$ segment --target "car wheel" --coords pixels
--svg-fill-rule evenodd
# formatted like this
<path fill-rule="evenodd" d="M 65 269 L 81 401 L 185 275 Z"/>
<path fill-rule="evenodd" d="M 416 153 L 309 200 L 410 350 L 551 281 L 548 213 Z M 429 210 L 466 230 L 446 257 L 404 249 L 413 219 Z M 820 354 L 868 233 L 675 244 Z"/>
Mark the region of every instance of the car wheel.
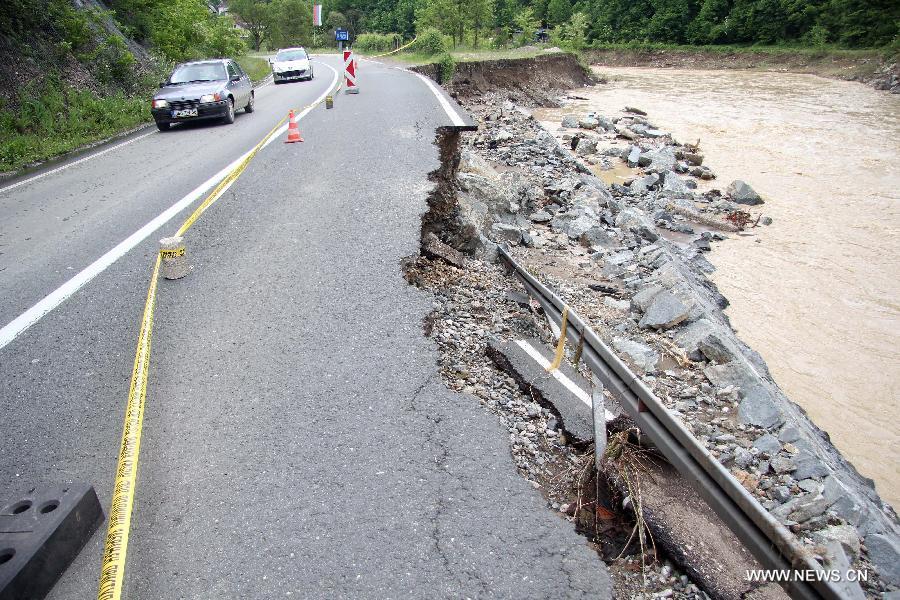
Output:
<path fill-rule="evenodd" d="M 255 95 L 252 91 L 247 105 L 244 107 L 245 113 L 252 113 L 254 110 Z"/>
<path fill-rule="evenodd" d="M 156 125 L 159 131 L 164 132 L 169 131 L 170 129 L 171 124 L 169 123 L 156 122 Z"/>
<path fill-rule="evenodd" d="M 314 72 L 311 68 L 310 72 L 309 81 L 313 80 L 314 76 Z"/>
<path fill-rule="evenodd" d="M 227 113 L 223 119 L 224 123 L 229 124 L 233 124 L 235 120 L 235 113 L 234 100 L 231 98 L 228 99 Z"/>

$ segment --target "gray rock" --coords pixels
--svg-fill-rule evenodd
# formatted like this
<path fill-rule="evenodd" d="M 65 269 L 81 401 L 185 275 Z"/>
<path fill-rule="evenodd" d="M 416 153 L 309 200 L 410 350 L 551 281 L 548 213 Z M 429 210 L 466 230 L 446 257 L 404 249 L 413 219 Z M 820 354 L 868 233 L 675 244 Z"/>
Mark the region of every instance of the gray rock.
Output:
<path fill-rule="evenodd" d="M 601 117 L 597 117 L 599 123 L 599 127 L 607 131 L 615 131 L 615 125 L 608 118 L 600 116 Z"/>
<path fill-rule="evenodd" d="M 780 430 L 778 438 L 783 443 L 790 443 L 794 442 L 800 438 L 800 434 L 799 430 L 796 426 L 790 425 L 786 425 Z"/>
<path fill-rule="evenodd" d="M 578 142 L 576 149 L 577 154 L 584 156 L 595 153 L 597 149 L 597 141 L 586 137 L 582 137 Z"/>
<path fill-rule="evenodd" d="M 653 186 L 657 185 L 660 179 L 659 174 L 653 173 L 643 177 L 635 179 L 630 185 L 629 188 L 634 194 L 643 194 L 650 190 Z"/>
<path fill-rule="evenodd" d="M 659 239 L 655 226 L 651 220 L 642 212 L 633 208 L 625 208 L 616 216 L 615 225 L 618 227 L 628 229 L 643 238 L 653 242 Z"/>
<path fill-rule="evenodd" d="M 781 444 L 774 435 L 768 433 L 761 436 L 754 441 L 752 445 L 761 452 L 765 453 L 770 456 L 775 456 L 781 449 Z"/>
<path fill-rule="evenodd" d="M 854 560 L 857 558 L 860 552 L 860 542 L 858 533 L 855 527 L 848 525 L 833 525 L 813 533 L 811 537 L 817 543 L 825 545 L 832 541 L 838 541 Z"/>
<path fill-rule="evenodd" d="M 689 191 L 683 180 L 673 172 L 669 171 L 664 174 L 664 178 L 662 188 L 663 193 L 670 196 L 682 196 L 689 195 Z"/>
<path fill-rule="evenodd" d="M 643 328 L 666 329 L 673 327 L 686 319 L 690 313 L 691 307 L 669 291 L 661 291 L 651 302 L 638 325 Z"/>
<path fill-rule="evenodd" d="M 783 504 L 789 501 L 792 497 L 790 490 L 787 486 L 777 486 L 772 489 L 771 494 L 772 498 L 780 504 Z"/>
<path fill-rule="evenodd" d="M 664 290 L 660 285 L 650 285 L 637 292 L 631 299 L 631 309 L 642 314 L 646 311 L 655 297 Z"/>
<path fill-rule="evenodd" d="M 494 140 L 498 142 L 503 142 L 512 140 L 515 137 L 513 133 L 505 129 L 500 129 L 494 136 Z"/>
<path fill-rule="evenodd" d="M 615 248 L 620 246 L 619 240 L 614 233 L 607 230 L 601 226 L 596 226 L 589 229 L 582 234 L 579 239 L 582 245 L 589 247 L 599 247 L 607 249 Z"/>
<path fill-rule="evenodd" d="M 794 458 L 797 468 L 793 474 L 796 479 L 801 480 L 811 478 L 820 478 L 828 475 L 830 471 L 823 461 L 816 456 L 808 452 L 803 451 Z"/>
<path fill-rule="evenodd" d="M 629 147 L 627 157 L 626 159 L 628 166 L 634 168 L 639 166 L 639 161 L 641 154 L 641 149 L 637 146 L 633 145 Z"/>
<path fill-rule="evenodd" d="M 673 170 L 677 161 L 675 156 L 674 151 L 671 147 L 666 146 L 642 154 L 641 159 L 646 159 L 649 161 L 646 165 L 649 169 L 659 173 Z"/>
<path fill-rule="evenodd" d="M 900 543 L 895 536 L 873 533 L 865 537 L 865 543 L 869 559 L 876 567 L 883 581 L 895 586 L 900 586 Z"/>
<path fill-rule="evenodd" d="M 835 539 L 824 544 L 827 551 L 826 564 L 829 570 L 837 571 L 842 575 L 832 585 L 837 589 L 840 598 L 848 600 L 865 600 L 866 596 L 860 586 L 859 582 L 855 581 L 853 575 L 848 574 L 853 570 L 850 559 L 845 553 L 845 549 L 840 542 Z"/>
<path fill-rule="evenodd" d="M 692 165 L 697 166 L 702 165 L 703 161 L 703 156 L 697 153 L 687 152 L 683 154 L 683 159 Z"/>
<path fill-rule="evenodd" d="M 699 341 L 717 329 L 715 325 L 710 321 L 706 319 L 699 319 L 681 329 L 675 336 L 674 341 L 681 348 L 694 360 L 699 360 L 703 357 L 699 354 L 698 347 Z"/>
<path fill-rule="evenodd" d="M 552 228 L 563 232 L 573 239 L 577 239 L 584 233 L 593 227 L 600 226 L 600 221 L 595 210 L 586 206 L 577 206 L 567 212 L 556 216 L 551 223 Z"/>
<path fill-rule="evenodd" d="M 578 125 L 580 128 L 592 130 L 597 128 L 599 125 L 599 121 L 592 117 L 586 117 L 579 120 Z"/>
<path fill-rule="evenodd" d="M 787 457 L 781 456 L 774 456 L 770 461 L 770 468 L 777 474 L 781 474 L 788 473 L 796 469 L 796 466 L 793 460 Z"/>
<path fill-rule="evenodd" d="M 647 113 L 644 111 L 640 109 L 634 107 L 626 106 L 625 108 L 625 112 L 626 112 L 646 117 Z"/>
<path fill-rule="evenodd" d="M 746 205 L 759 205 L 765 203 L 758 194 L 746 182 L 739 180 L 735 180 L 730 184 L 726 190 L 726 194 L 736 203 Z"/>
<path fill-rule="evenodd" d="M 629 310 L 629 306 L 630 304 L 628 300 L 618 300 L 610 296 L 605 296 L 603 299 L 603 304 L 611 308 L 625 312 Z"/>
<path fill-rule="evenodd" d="M 734 360 L 735 354 L 730 347 L 717 333 L 709 333 L 698 342 L 697 347 L 701 354 L 711 361 L 718 363 L 726 363 Z"/>
<path fill-rule="evenodd" d="M 613 345 L 617 351 L 625 355 L 627 360 L 635 367 L 645 373 L 651 373 L 655 371 L 660 357 L 658 353 L 650 347 L 644 344 L 622 337 L 617 337 L 613 339 Z"/>
<path fill-rule="evenodd" d="M 828 509 L 831 504 L 827 499 L 820 495 L 809 495 L 802 498 L 801 500 L 788 515 L 791 520 L 801 523 L 808 521 L 823 514 Z"/>
<path fill-rule="evenodd" d="M 573 115 L 567 115 L 563 117 L 561 122 L 561 126 L 567 128 L 579 128 L 579 121 L 577 116 Z"/>
<path fill-rule="evenodd" d="M 737 466 L 744 469 L 754 462 L 754 458 L 751 452 L 739 446 L 735 448 L 734 455 L 734 461 Z"/>
<path fill-rule="evenodd" d="M 552 220 L 552 215 L 548 212 L 544 210 L 538 210 L 527 217 L 533 222 L 538 223 L 546 223 Z"/>
<path fill-rule="evenodd" d="M 621 125 L 616 125 L 615 128 L 616 133 L 620 136 L 630 140 L 637 140 L 640 136 L 629 128 Z"/>
<path fill-rule="evenodd" d="M 491 234 L 495 241 L 500 242 L 507 242 L 512 245 L 517 245 L 521 243 L 522 239 L 522 231 L 516 226 L 503 223 L 496 223 L 491 226 Z"/>
<path fill-rule="evenodd" d="M 652 138 L 658 138 L 663 137 L 668 134 L 660 129 L 648 128 L 644 133 L 645 136 Z"/>
<path fill-rule="evenodd" d="M 784 417 L 771 395 L 761 385 L 746 391 L 742 390 L 743 399 L 738 406 L 738 418 L 740 423 L 753 425 L 768 429 L 776 426 L 783 422 Z"/>

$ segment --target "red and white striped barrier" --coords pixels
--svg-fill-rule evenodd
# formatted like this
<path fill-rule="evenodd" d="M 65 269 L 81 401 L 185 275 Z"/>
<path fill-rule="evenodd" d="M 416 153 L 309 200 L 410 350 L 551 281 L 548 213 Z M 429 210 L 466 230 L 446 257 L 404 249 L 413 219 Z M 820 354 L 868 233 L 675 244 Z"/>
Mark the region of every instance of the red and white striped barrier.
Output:
<path fill-rule="evenodd" d="M 353 55 L 352 50 L 344 50 L 343 53 L 345 73 L 345 79 L 346 93 L 353 94 L 359 93 L 359 89 L 356 81 L 357 65 L 355 58 Z"/>

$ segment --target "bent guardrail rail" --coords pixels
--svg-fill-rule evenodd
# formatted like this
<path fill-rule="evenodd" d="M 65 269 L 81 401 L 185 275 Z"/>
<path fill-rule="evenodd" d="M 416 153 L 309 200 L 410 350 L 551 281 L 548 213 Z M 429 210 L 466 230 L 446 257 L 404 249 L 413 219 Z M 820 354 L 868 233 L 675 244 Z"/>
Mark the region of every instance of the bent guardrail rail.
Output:
<path fill-rule="evenodd" d="M 668 410 L 646 385 L 612 352 L 586 323 L 553 292 L 517 263 L 504 248 L 498 247 L 499 258 L 523 284 L 527 292 L 538 301 L 551 322 L 558 323 L 566 338 L 581 347 L 581 358 L 599 380 L 613 393 L 632 420 L 666 458 L 698 492 L 765 569 L 801 571 L 824 571 L 789 530 L 768 513 L 731 474 Z M 840 600 L 841 594 L 827 577 L 809 577 L 810 581 L 804 581 L 800 578 L 779 582 L 793 598 L 808 600 Z M 568 327 L 561 327 L 564 316 Z"/>

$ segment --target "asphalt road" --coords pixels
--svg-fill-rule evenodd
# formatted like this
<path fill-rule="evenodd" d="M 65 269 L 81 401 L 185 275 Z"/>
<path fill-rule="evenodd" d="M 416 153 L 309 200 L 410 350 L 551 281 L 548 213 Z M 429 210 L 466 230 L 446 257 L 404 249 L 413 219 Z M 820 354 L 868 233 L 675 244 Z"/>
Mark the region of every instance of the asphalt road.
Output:
<path fill-rule="evenodd" d="M 129 547 L 126 598 L 533 598 L 608 597 L 611 589 L 604 565 L 566 521 L 547 509 L 541 495 L 514 471 L 506 434 L 474 398 L 448 392 L 437 375 L 436 350 L 420 329 L 431 299 L 403 281 L 400 259 L 415 253 L 430 171 L 438 166 L 433 130 L 449 121 L 430 89 L 412 74 L 363 62 L 358 96 L 338 96 L 334 110 L 316 109 L 301 122 L 304 144 L 267 146 L 220 201 L 189 231 L 188 246 L 194 271 L 187 279 L 160 284 L 137 494 Z M 140 314 L 158 238 L 177 229 L 178 217 L 98 275 L 81 290 L 0 351 L 0 483 L 7 491 L 74 480 L 92 482 L 108 508 Z M 7 322 L 254 145 L 287 110 L 319 95 L 330 81 L 330 70 L 318 67 L 315 82 L 262 88 L 254 115 L 240 116 L 234 126 L 208 126 L 150 135 L 116 151 L 0 195 L 0 213 L 12 215 L 0 224 L 0 323 Z M 52 598 L 89 598 L 95 596 L 105 524 L 57 585 Z"/>

